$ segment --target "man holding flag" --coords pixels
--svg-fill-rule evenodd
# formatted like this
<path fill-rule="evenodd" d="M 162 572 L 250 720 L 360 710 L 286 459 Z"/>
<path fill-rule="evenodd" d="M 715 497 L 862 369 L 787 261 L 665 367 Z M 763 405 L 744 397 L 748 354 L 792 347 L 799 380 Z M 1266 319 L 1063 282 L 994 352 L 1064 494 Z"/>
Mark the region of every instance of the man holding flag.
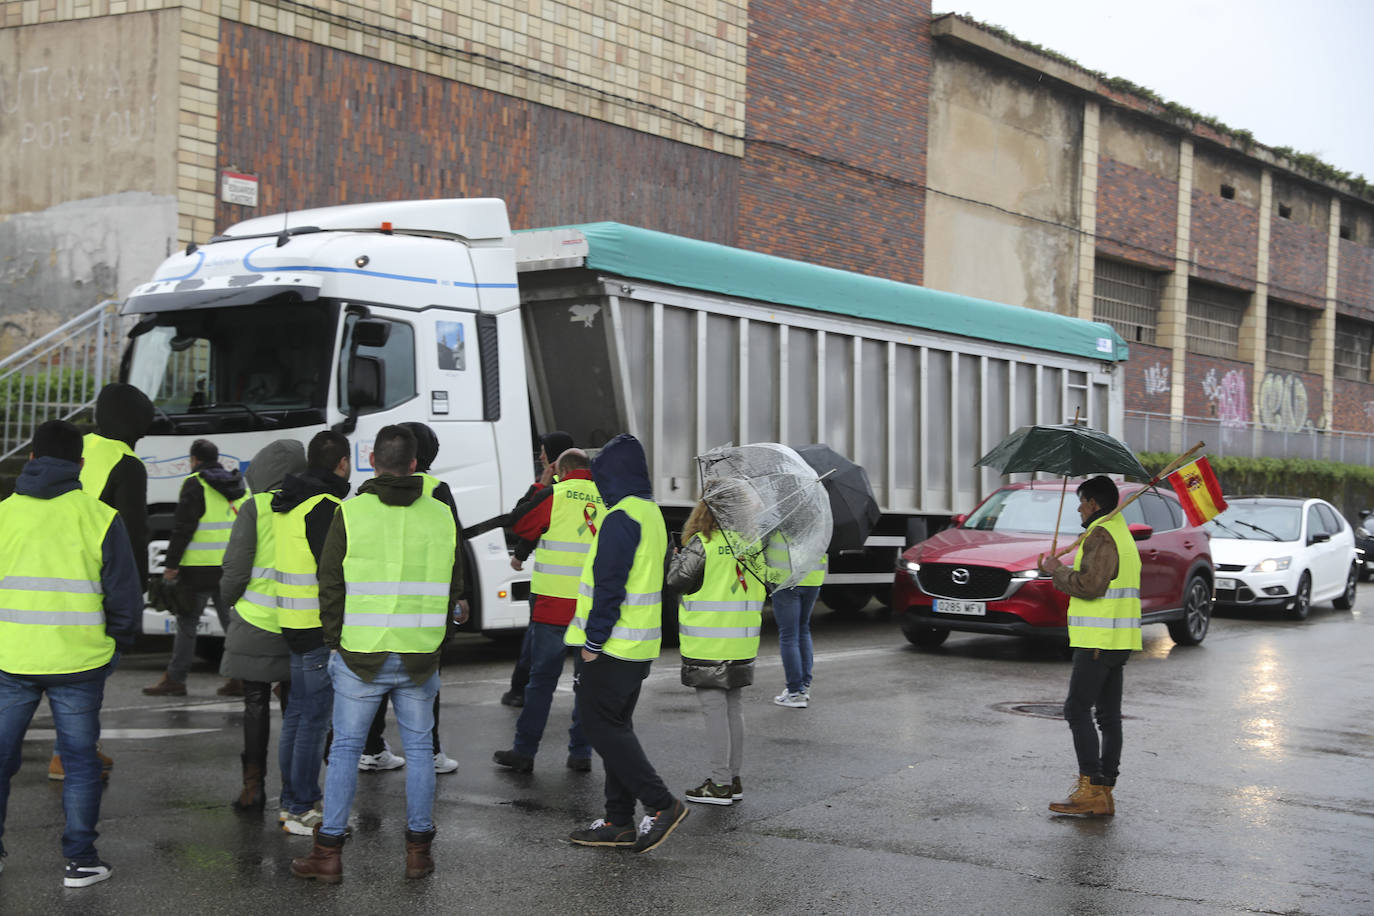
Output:
<path fill-rule="evenodd" d="M 1122 705 L 1124 667 L 1132 650 L 1142 649 L 1140 588 L 1142 563 L 1124 516 L 1114 512 L 1120 499 L 1118 489 L 1110 478 L 1098 475 L 1078 485 L 1079 513 L 1086 531 L 1070 568 L 1050 554 L 1040 559 L 1040 570 L 1052 576 L 1054 587 L 1069 595 L 1068 630 L 1074 661 L 1063 713 L 1071 728 L 1079 769 L 1078 784 L 1066 800 L 1049 804 L 1050 810 L 1062 814 L 1089 815 L 1115 815 L 1113 791 L 1119 771 L 1122 742 Z"/>

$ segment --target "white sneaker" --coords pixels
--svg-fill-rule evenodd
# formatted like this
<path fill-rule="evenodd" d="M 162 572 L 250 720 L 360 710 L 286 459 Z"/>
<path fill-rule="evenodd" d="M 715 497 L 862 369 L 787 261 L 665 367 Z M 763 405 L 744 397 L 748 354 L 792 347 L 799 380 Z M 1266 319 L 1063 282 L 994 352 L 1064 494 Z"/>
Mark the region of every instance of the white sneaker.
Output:
<path fill-rule="evenodd" d="M 435 774 L 446 774 L 455 772 L 459 767 L 459 763 L 455 760 L 446 756 L 442 751 L 435 753 L 433 759 Z"/>
<path fill-rule="evenodd" d="M 359 771 L 373 771 L 390 770 L 402 767 L 406 764 L 405 758 L 393 753 L 388 749 L 384 748 L 381 752 L 375 755 L 362 754 L 359 759 L 358 766 Z"/>
<path fill-rule="evenodd" d="M 278 818 L 279 823 L 285 823 L 289 816 L 289 809 L 285 808 L 280 808 Z"/>
<path fill-rule="evenodd" d="M 315 829 L 322 824 L 322 811 L 317 808 L 313 808 L 299 815 L 292 815 L 288 813 L 286 820 L 282 823 L 282 830 L 292 835 L 305 836 L 313 836 Z"/>
<path fill-rule="evenodd" d="M 809 704 L 809 699 L 807 695 L 801 692 L 790 692 L 786 691 L 773 698 L 773 703 L 780 706 L 792 708 L 806 708 Z"/>

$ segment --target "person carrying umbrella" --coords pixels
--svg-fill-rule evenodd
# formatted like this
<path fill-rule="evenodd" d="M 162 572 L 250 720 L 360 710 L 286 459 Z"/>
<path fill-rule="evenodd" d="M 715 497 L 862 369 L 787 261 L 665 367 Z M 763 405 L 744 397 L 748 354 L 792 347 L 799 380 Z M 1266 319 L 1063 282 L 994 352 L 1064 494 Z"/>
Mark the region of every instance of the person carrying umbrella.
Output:
<path fill-rule="evenodd" d="M 1062 814 L 1087 815 L 1115 815 L 1113 791 L 1119 772 L 1122 743 L 1122 705 L 1124 667 L 1132 650 L 1141 650 L 1141 558 L 1123 515 L 1114 512 L 1120 497 L 1115 483 L 1105 475 L 1087 479 L 1077 487 L 1080 517 L 1086 532 L 1070 568 L 1052 555 L 1041 557 L 1039 569 L 1052 577 L 1055 587 L 1070 596 L 1068 608 L 1068 632 L 1074 660 L 1063 713 L 1070 726 L 1079 769 L 1076 787 L 1064 801 L 1049 804 L 1050 811 Z"/>

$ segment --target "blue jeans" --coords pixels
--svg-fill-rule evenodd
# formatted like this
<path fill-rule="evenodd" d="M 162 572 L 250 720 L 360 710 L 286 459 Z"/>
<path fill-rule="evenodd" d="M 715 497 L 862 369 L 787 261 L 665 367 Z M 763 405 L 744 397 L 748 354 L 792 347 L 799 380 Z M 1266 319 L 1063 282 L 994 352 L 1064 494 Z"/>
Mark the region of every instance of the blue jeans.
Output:
<path fill-rule="evenodd" d="M 284 712 L 279 743 L 279 755 L 282 778 L 281 806 L 294 814 L 303 814 L 322 798 L 319 777 L 333 701 L 333 688 L 328 667 L 330 653 L 328 647 L 320 646 L 303 654 L 292 652 L 290 658 L 290 700 Z"/>
<path fill-rule="evenodd" d="M 66 821 L 62 839 L 63 856 L 86 866 L 99 860 L 95 845 L 101 798 L 101 763 L 97 753 L 105 676 L 78 683 L 46 687 L 0 672 L 0 837 L 3 833 L 12 777 L 21 767 L 23 739 L 43 693 L 47 693 L 56 732 L 56 751 L 61 757 L 65 773 L 62 789 L 62 801 Z"/>
<path fill-rule="evenodd" d="M 333 720 L 334 735 L 326 777 L 323 820 L 320 833 L 341 837 L 345 832 L 358 778 L 357 764 L 371 723 L 384 696 L 390 696 L 406 757 L 419 763 L 431 759 L 431 730 L 433 726 L 433 701 L 440 687 L 437 671 L 423 684 L 414 684 L 406 671 L 400 654 L 392 653 L 372 683 L 365 682 L 351 671 L 338 653 L 331 653 L 328 668 L 334 691 Z M 432 812 L 435 789 L 435 773 L 432 765 L 410 765 L 406 769 L 407 828 L 414 832 L 427 832 L 433 828 Z"/>
<path fill-rule="evenodd" d="M 788 692 L 797 693 L 809 687 L 812 680 L 813 652 L 810 628 L 810 618 L 820 590 L 820 586 L 796 586 L 775 591 L 772 596 L 773 615 L 778 628 L 780 651 Z"/>
<path fill-rule="evenodd" d="M 525 703 L 517 720 L 513 748 L 515 752 L 530 757 L 536 756 L 549 715 L 554 693 L 563 670 L 568 651 L 563 641 L 566 627 L 532 621 L 527 632 L 526 643 L 530 649 L 529 678 L 524 691 Z M 576 698 L 574 701 L 568 748 L 569 756 L 590 758 L 593 750 L 582 733 Z"/>

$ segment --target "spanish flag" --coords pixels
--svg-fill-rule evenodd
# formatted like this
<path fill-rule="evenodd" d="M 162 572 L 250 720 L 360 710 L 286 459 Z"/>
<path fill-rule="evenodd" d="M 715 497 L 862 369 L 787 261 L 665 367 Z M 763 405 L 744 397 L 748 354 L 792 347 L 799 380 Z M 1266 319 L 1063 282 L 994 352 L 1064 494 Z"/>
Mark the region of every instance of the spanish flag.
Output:
<path fill-rule="evenodd" d="M 1190 524 L 1197 527 L 1227 509 L 1219 483 L 1205 456 L 1182 467 L 1168 478 L 1179 498 Z"/>

